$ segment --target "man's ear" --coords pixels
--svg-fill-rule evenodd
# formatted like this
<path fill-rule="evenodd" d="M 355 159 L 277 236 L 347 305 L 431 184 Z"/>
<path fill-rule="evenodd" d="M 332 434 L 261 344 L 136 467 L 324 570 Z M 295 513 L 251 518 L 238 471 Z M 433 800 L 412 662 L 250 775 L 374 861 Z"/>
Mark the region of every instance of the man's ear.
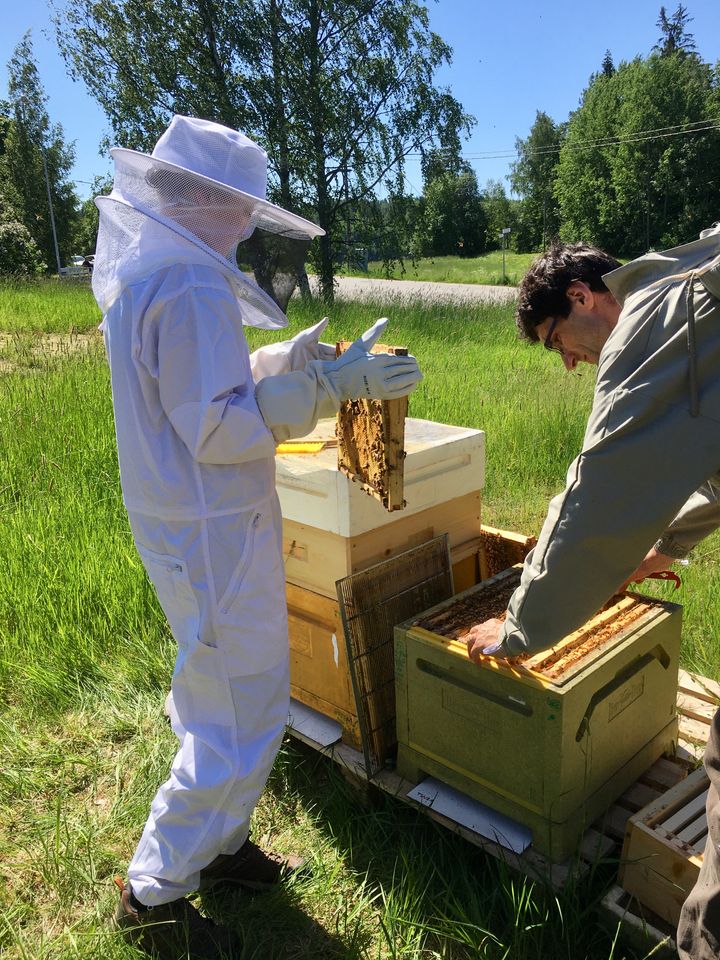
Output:
<path fill-rule="evenodd" d="M 583 280 L 574 280 L 566 290 L 566 294 L 572 306 L 592 307 L 594 299 L 592 290 Z"/>

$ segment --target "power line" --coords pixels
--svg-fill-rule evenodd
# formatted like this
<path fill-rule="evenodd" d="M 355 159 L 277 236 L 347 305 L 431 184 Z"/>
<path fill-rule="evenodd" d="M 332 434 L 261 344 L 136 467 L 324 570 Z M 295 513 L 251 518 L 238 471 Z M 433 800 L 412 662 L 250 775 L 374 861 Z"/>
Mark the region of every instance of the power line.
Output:
<path fill-rule="evenodd" d="M 645 130 L 623 137 L 608 137 L 584 140 L 573 143 L 566 140 L 561 145 L 534 148 L 524 152 L 524 156 L 544 155 L 558 153 L 563 149 L 588 150 L 609 146 L 617 146 L 627 143 L 636 143 L 706 132 L 720 129 L 720 117 L 709 120 L 695 121 L 690 129 L 687 125 L 676 125 Z M 517 149 L 506 149 L 499 151 L 462 154 L 460 159 L 471 160 L 510 159 L 521 155 Z M 421 153 L 409 153 L 407 157 L 422 158 Z M 433 152 L 442 154 L 450 151 L 441 149 Z"/>

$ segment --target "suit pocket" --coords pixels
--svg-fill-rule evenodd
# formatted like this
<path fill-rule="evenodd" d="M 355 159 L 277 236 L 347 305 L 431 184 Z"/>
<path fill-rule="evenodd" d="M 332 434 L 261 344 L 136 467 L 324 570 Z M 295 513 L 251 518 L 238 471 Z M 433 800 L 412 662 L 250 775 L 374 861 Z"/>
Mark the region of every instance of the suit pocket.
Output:
<path fill-rule="evenodd" d="M 194 642 L 198 635 L 200 618 L 198 603 L 192 588 L 186 564 L 181 558 L 158 553 L 138 543 L 137 548 L 149 577 L 156 591 L 157 596 L 175 639 L 179 646 L 187 647 Z"/>
<path fill-rule="evenodd" d="M 218 607 L 221 614 L 229 615 L 238 597 L 251 562 L 255 559 L 262 563 L 262 557 L 255 558 L 255 550 L 258 539 L 258 531 L 262 524 L 270 522 L 269 516 L 261 512 L 255 512 L 252 517 L 245 538 L 245 542 L 240 557 L 226 589 L 223 595 L 218 602 Z"/>

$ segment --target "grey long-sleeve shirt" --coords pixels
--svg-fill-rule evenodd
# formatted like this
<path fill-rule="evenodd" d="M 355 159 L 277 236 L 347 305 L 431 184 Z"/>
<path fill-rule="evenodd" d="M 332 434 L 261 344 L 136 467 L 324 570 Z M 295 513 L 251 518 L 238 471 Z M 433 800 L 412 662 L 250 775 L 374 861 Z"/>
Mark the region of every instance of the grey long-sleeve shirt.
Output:
<path fill-rule="evenodd" d="M 636 567 L 659 536 L 665 552 L 680 556 L 720 524 L 720 510 L 716 498 L 720 455 L 720 231 L 666 252 L 649 254 L 606 275 L 605 282 L 622 307 L 621 317 L 600 354 L 594 400 L 581 453 L 569 468 L 564 492 L 552 500 L 538 543 L 525 562 L 521 582 L 510 601 L 508 615 L 500 634 L 502 656 L 548 648 L 588 620 Z"/>

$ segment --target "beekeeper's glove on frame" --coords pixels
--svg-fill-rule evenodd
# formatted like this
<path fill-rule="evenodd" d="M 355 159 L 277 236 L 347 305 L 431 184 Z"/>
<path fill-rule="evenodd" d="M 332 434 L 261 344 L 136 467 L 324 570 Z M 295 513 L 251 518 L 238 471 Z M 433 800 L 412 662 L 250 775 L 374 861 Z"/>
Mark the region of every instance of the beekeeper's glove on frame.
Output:
<path fill-rule="evenodd" d="M 312 431 L 318 419 L 333 416 L 343 400 L 356 398 L 395 399 L 410 393 L 422 378 L 416 359 L 411 356 L 403 357 L 369 352 L 384 331 L 388 321 L 384 318 L 379 320 L 349 347 L 341 357 L 333 361 L 315 360 L 308 363 L 304 370 L 282 375 L 265 377 L 256 384 L 255 396 L 262 416 L 277 442 L 306 435 Z"/>
<path fill-rule="evenodd" d="M 388 322 L 387 318 L 381 318 L 337 359 L 323 364 L 323 372 L 336 392 L 340 402 L 357 398 L 386 400 L 395 399 L 410 393 L 422 377 L 416 359 L 411 356 L 396 356 L 388 354 L 371 354 L 370 351 L 383 332 Z"/>
<path fill-rule="evenodd" d="M 250 359 L 253 378 L 257 382 L 267 376 L 274 376 L 296 371 L 303 371 L 309 362 L 314 360 L 331 361 L 335 359 L 336 353 L 335 346 L 318 341 L 320 336 L 328 324 L 329 318 L 325 317 L 318 323 L 297 333 L 292 339 L 278 342 L 260 348 L 251 354 Z"/>

